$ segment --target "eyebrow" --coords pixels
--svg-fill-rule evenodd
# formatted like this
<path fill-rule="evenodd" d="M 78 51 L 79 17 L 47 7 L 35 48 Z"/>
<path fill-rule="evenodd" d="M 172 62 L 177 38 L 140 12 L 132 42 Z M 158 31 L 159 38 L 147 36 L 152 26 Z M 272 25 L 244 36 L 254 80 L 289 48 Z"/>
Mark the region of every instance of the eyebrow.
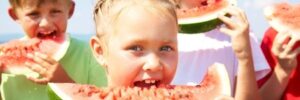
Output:
<path fill-rule="evenodd" d="M 132 43 L 147 43 L 152 42 L 152 40 L 150 41 L 140 38 L 131 38 L 131 40 L 134 40 L 130 42 Z M 177 39 L 169 39 L 161 41 L 158 41 L 163 43 L 161 44 L 168 44 L 177 43 Z M 155 41 L 155 40 L 154 39 L 154 41 Z"/>

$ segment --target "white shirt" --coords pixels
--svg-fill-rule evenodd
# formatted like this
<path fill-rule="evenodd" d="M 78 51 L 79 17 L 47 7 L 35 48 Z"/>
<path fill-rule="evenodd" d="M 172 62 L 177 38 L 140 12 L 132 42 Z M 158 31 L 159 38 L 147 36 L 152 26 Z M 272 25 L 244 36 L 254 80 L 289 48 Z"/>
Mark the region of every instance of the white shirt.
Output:
<path fill-rule="evenodd" d="M 172 84 L 176 85 L 180 85 L 199 84 L 202 80 L 209 66 L 216 62 L 222 63 L 226 66 L 231 84 L 232 90 L 234 85 L 234 79 L 237 74 L 238 64 L 237 59 L 234 52 L 232 48 L 231 40 L 229 36 L 219 31 L 219 27 L 213 30 L 205 33 L 191 34 L 178 34 L 179 61 L 177 69 L 176 74 L 172 82 Z M 250 33 L 250 37 L 252 52 L 254 60 L 254 63 L 256 78 L 258 80 L 265 76 L 270 70 L 269 66 L 261 50 L 257 40 L 254 35 L 255 34 Z"/>

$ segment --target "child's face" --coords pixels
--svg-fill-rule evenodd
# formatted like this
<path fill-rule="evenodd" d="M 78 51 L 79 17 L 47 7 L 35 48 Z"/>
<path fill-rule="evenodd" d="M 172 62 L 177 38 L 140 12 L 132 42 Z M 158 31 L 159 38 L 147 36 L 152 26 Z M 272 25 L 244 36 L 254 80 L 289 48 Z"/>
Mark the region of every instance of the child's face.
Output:
<path fill-rule="evenodd" d="M 73 2 L 71 5 L 67 0 L 58 0 L 55 2 L 47 1 L 43 3 L 39 6 L 29 4 L 15 9 L 15 11 L 14 12 L 11 8 L 9 11 L 10 14 L 14 20 L 15 20 L 21 25 L 28 37 L 32 38 L 33 37 L 53 36 L 62 35 L 66 32 L 67 25 L 67 21 L 72 15 L 74 8 Z"/>
<path fill-rule="evenodd" d="M 108 82 L 109 86 L 133 86 L 144 87 L 157 86 L 161 84 L 169 84 L 173 78 L 176 70 L 177 64 L 178 55 L 177 48 L 177 28 L 176 19 L 172 19 L 169 17 L 163 17 L 147 12 L 143 10 L 136 10 L 134 11 L 130 11 L 121 14 L 115 28 L 117 28 L 115 32 L 111 37 L 107 45 L 107 51 L 104 50 L 104 62 L 107 67 L 107 71 L 109 83 Z"/>

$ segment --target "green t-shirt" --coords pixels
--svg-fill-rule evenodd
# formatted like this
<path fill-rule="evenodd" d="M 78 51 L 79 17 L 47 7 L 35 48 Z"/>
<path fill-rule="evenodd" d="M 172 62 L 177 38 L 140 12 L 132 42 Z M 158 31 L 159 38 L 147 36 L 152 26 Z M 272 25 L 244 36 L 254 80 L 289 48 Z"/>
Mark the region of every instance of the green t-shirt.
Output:
<path fill-rule="evenodd" d="M 102 87 L 107 85 L 107 81 L 104 69 L 99 65 L 92 54 L 91 50 L 89 46 L 86 42 L 81 41 L 74 38 L 70 38 L 70 43 L 66 53 L 63 57 L 63 58 L 59 60 L 59 62 L 63 67 L 66 72 L 69 76 L 71 78 L 77 83 L 86 84 L 90 84 Z M 18 75 L 2 73 L 1 91 L 1 95 L 3 100 L 48 100 L 47 85 L 43 85 L 34 83 L 26 78 L 26 76 L 22 75 Z"/>

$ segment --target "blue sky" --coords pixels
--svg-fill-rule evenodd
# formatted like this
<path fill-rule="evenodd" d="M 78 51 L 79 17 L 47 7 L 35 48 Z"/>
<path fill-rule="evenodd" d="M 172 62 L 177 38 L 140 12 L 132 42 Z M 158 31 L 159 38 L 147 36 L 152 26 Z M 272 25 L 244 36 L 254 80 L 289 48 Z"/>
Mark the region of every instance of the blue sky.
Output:
<path fill-rule="evenodd" d="M 280 2 L 285 1 L 292 3 L 300 3 L 300 0 L 238 0 L 238 6 L 243 9 L 246 13 L 249 21 L 250 23 L 250 27 L 251 31 L 255 33 L 258 38 L 262 37 L 263 33 L 268 26 L 267 22 L 266 21 L 263 16 L 263 9 L 264 7 L 276 2 Z M 75 14 L 74 15 L 69 21 L 68 32 L 74 34 L 91 34 L 95 33 L 94 30 L 94 26 L 92 18 L 92 14 L 93 4 L 95 0 L 74 0 L 76 4 Z M 0 35 L 12 33 L 15 33 L 22 34 L 22 30 L 20 26 L 10 19 L 7 13 L 7 9 L 9 5 L 7 0 L 0 0 Z"/>

